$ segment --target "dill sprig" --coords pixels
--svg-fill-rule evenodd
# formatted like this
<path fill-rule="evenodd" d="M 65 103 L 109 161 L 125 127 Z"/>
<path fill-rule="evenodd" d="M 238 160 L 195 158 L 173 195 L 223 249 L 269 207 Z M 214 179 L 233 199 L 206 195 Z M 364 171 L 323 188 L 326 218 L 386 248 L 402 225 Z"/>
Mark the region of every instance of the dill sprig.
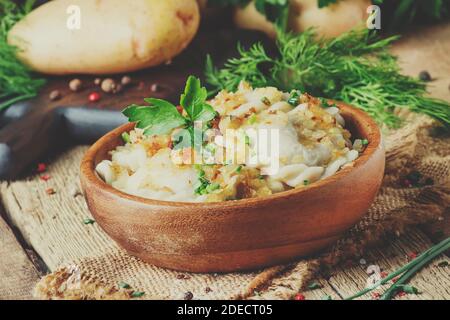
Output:
<path fill-rule="evenodd" d="M 396 40 L 396 36 L 383 39 L 379 39 L 374 32 L 364 29 L 347 32 L 334 39 L 317 39 L 315 31 L 311 29 L 297 35 L 279 31 L 275 54 L 270 54 L 261 43 L 256 43 L 247 50 L 240 46 L 238 47 L 239 57 L 229 59 L 221 70 L 214 67 L 211 57 L 207 58 L 205 75 L 211 89 L 209 94 L 213 94 L 223 89 L 230 91 L 236 90 L 241 80 L 245 80 L 255 87 L 274 86 L 284 91 L 299 90 L 321 97 L 325 97 L 346 102 L 362 109 L 372 116 L 376 121 L 389 127 L 398 127 L 401 122 L 398 116 L 394 112 L 396 108 L 406 108 L 412 111 L 426 114 L 441 121 L 445 125 L 450 126 L 450 106 L 448 102 L 428 97 L 425 83 L 417 79 L 401 74 L 396 58 L 388 52 L 389 45 Z"/>
<path fill-rule="evenodd" d="M 0 0 L 0 111 L 8 107 L 14 103 L 36 96 L 39 90 L 46 80 L 35 77 L 31 70 L 17 59 L 17 48 L 12 46 L 7 43 L 7 35 L 12 26 L 30 12 L 34 4 L 35 0 L 28 0 L 21 6 L 9 0 Z"/>

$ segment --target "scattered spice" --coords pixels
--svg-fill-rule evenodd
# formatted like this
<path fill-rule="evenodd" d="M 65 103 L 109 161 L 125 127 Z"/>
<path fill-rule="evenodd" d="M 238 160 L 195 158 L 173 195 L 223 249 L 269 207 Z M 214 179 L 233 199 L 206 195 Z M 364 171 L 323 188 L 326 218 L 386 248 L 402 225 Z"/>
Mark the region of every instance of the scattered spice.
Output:
<path fill-rule="evenodd" d="M 134 298 L 139 298 L 145 295 L 145 292 L 139 291 L 134 291 L 131 293 L 131 297 Z"/>
<path fill-rule="evenodd" d="M 160 88 L 160 85 L 156 83 L 152 84 L 150 88 L 151 92 L 158 92 Z"/>
<path fill-rule="evenodd" d="M 392 279 L 392 282 L 395 283 L 398 281 L 398 277 L 396 277 Z"/>
<path fill-rule="evenodd" d="M 121 92 L 123 88 L 124 87 L 120 84 L 117 84 L 113 90 L 112 93 L 116 94 L 117 93 Z"/>
<path fill-rule="evenodd" d="M 126 86 L 130 84 L 131 84 L 132 80 L 131 81 L 131 77 L 127 76 L 123 76 L 121 80 L 121 84 L 124 86 Z"/>
<path fill-rule="evenodd" d="M 47 168 L 45 163 L 38 163 L 37 167 L 37 171 L 38 173 L 42 173 L 46 171 L 46 167 Z"/>
<path fill-rule="evenodd" d="M 121 282 L 118 283 L 118 287 L 124 289 L 130 289 L 131 287 L 130 285 L 126 283 L 121 281 Z"/>
<path fill-rule="evenodd" d="M 190 276 L 185 274 L 178 274 L 176 278 L 182 280 L 186 280 L 190 279 Z"/>
<path fill-rule="evenodd" d="M 305 296 L 303 294 L 299 293 L 297 294 L 296 294 L 294 299 L 297 300 L 306 300 Z"/>
<path fill-rule="evenodd" d="M 88 218 L 87 218 L 83 220 L 83 222 L 85 225 L 94 224 L 95 222 L 95 220 Z"/>
<path fill-rule="evenodd" d="M 438 263 L 437 266 L 438 267 L 443 268 L 449 266 L 449 263 L 446 261 L 442 261 Z"/>
<path fill-rule="evenodd" d="M 416 258 L 417 257 L 417 253 L 413 252 L 407 254 L 407 258 L 408 260 L 412 260 Z"/>
<path fill-rule="evenodd" d="M 40 176 L 40 179 L 43 181 L 47 181 L 51 179 L 51 176 L 47 174 L 45 175 Z"/>
<path fill-rule="evenodd" d="M 90 102 L 95 102 L 99 101 L 101 97 L 100 98 L 100 94 L 96 92 L 91 92 L 93 93 L 90 93 L 88 98 Z"/>
<path fill-rule="evenodd" d="M 189 291 L 185 293 L 183 298 L 185 299 L 183 300 L 192 300 L 193 298 L 194 297 L 192 292 Z"/>
<path fill-rule="evenodd" d="M 399 291 L 397 294 L 398 297 L 401 297 L 406 296 L 406 292 L 403 291 Z"/>
<path fill-rule="evenodd" d="M 421 81 L 428 82 L 432 80 L 432 78 L 429 72 L 425 70 L 419 73 L 419 78 Z"/>
<path fill-rule="evenodd" d="M 213 291 L 212 290 L 210 287 L 206 287 L 205 289 L 205 293 L 209 293 Z"/>
<path fill-rule="evenodd" d="M 69 86 L 70 90 L 75 92 L 79 91 L 82 87 L 82 82 L 81 80 L 76 78 L 77 79 L 74 79 L 69 82 Z"/>
<path fill-rule="evenodd" d="M 318 289 L 323 287 L 317 282 L 314 282 L 308 285 L 308 289 L 313 290 Z"/>
<path fill-rule="evenodd" d="M 56 191 L 52 188 L 48 188 L 46 191 L 46 192 L 48 195 L 52 195 L 56 193 Z"/>
<path fill-rule="evenodd" d="M 61 98 L 61 95 L 59 91 L 58 90 L 54 90 L 50 92 L 49 97 L 50 100 L 53 101 L 57 100 Z"/>
<path fill-rule="evenodd" d="M 101 88 L 104 92 L 109 93 L 114 92 L 112 91 L 116 88 L 116 84 L 114 80 L 110 78 L 107 78 L 103 80 L 101 84 Z"/>
<path fill-rule="evenodd" d="M 372 299 L 376 300 L 380 299 L 381 295 L 381 294 L 377 292 L 373 292 L 375 293 L 372 293 Z"/>
<path fill-rule="evenodd" d="M 387 277 L 388 275 L 388 273 L 384 271 L 383 270 L 380 274 L 381 278 L 383 278 L 383 279 Z"/>

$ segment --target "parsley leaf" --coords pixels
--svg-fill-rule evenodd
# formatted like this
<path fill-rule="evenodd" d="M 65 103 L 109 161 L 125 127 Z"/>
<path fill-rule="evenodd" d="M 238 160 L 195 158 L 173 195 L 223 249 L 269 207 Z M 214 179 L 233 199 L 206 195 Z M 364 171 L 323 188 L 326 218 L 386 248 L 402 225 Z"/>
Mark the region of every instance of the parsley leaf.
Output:
<path fill-rule="evenodd" d="M 193 146 L 194 135 L 201 134 L 204 127 L 205 129 L 209 121 L 216 117 L 216 112 L 213 107 L 206 103 L 207 96 L 207 92 L 206 88 L 202 87 L 199 79 L 192 76 L 190 76 L 187 81 L 184 92 L 180 98 L 180 104 L 187 114 L 187 118 L 180 114 L 175 105 L 167 101 L 153 98 L 147 98 L 143 100 L 150 105 L 144 106 L 133 104 L 122 111 L 124 115 L 128 118 L 130 122 L 136 122 L 136 127 L 144 130 L 145 135 L 169 134 L 174 128 L 184 128 L 181 133 L 174 137 L 177 144 L 182 143 L 183 147 Z M 205 123 L 201 130 L 194 129 L 194 122 L 201 121 Z"/>
<path fill-rule="evenodd" d="M 152 105 L 150 106 L 144 106 L 132 105 L 126 108 L 123 112 L 124 115 L 129 118 L 129 122 L 136 122 L 136 127 L 144 130 L 144 135 L 151 135 L 166 134 L 175 128 L 186 124 L 186 119 L 180 115 L 175 106 L 168 102 L 160 99 L 149 98 L 144 100 Z"/>

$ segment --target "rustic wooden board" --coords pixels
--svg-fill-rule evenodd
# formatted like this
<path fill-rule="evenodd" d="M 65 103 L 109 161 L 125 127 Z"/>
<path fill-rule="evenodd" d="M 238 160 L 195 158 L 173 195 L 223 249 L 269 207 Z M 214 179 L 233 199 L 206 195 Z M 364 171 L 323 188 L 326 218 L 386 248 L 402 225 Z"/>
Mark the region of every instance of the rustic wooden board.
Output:
<path fill-rule="evenodd" d="M 31 292 L 35 284 L 39 279 L 41 275 L 37 270 L 16 238 L 10 228 L 0 216 L 0 296 L 0 300 L 5 299 L 31 299 L 32 297 Z"/>

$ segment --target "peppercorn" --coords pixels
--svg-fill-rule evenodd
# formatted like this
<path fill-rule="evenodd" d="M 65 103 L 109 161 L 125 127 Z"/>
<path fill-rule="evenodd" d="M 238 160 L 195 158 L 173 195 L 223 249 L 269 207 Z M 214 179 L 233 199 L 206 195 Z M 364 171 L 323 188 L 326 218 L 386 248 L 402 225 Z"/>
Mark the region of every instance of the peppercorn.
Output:
<path fill-rule="evenodd" d="M 95 102 L 99 101 L 101 97 L 100 98 L 100 94 L 96 92 L 92 92 L 91 95 L 90 93 L 88 98 L 90 102 Z"/>
<path fill-rule="evenodd" d="M 50 92 L 49 97 L 50 100 L 53 101 L 57 100 L 61 98 L 61 95 L 59 91 L 58 90 L 54 90 Z"/>
<path fill-rule="evenodd" d="M 79 79 L 74 79 L 69 82 L 69 86 L 70 90 L 74 91 L 75 92 L 79 91 L 82 87 L 82 81 Z"/>
<path fill-rule="evenodd" d="M 419 73 L 419 78 L 421 81 L 428 82 L 432 80 L 432 78 L 429 72 L 425 70 Z"/>
<path fill-rule="evenodd" d="M 160 88 L 159 84 L 155 83 L 153 84 L 152 84 L 150 88 L 151 92 L 158 92 Z"/>
<path fill-rule="evenodd" d="M 126 86 L 130 84 L 131 82 L 131 78 L 128 76 L 123 76 L 121 80 L 121 84 L 124 86 Z"/>
<path fill-rule="evenodd" d="M 52 188 L 48 188 L 46 191 L 46 192 L 48 195 L 52 195 L 56 193 L 56 191 Z"/>
<path fill-rule="evenodd" d="M 105 79 L 104 79 L 101 84 L 101 88 L 104 92 L 108 93 L 113 92 L 113 91 L 116 87 L 115 81 L 113 79 L 109 78 Z"/>
<path fill-rule="evenodd" d="M 184 300 L 192 300 L 193 298 L 193 293 L 189 291 L 185 293 L 184 296 Z"/>

